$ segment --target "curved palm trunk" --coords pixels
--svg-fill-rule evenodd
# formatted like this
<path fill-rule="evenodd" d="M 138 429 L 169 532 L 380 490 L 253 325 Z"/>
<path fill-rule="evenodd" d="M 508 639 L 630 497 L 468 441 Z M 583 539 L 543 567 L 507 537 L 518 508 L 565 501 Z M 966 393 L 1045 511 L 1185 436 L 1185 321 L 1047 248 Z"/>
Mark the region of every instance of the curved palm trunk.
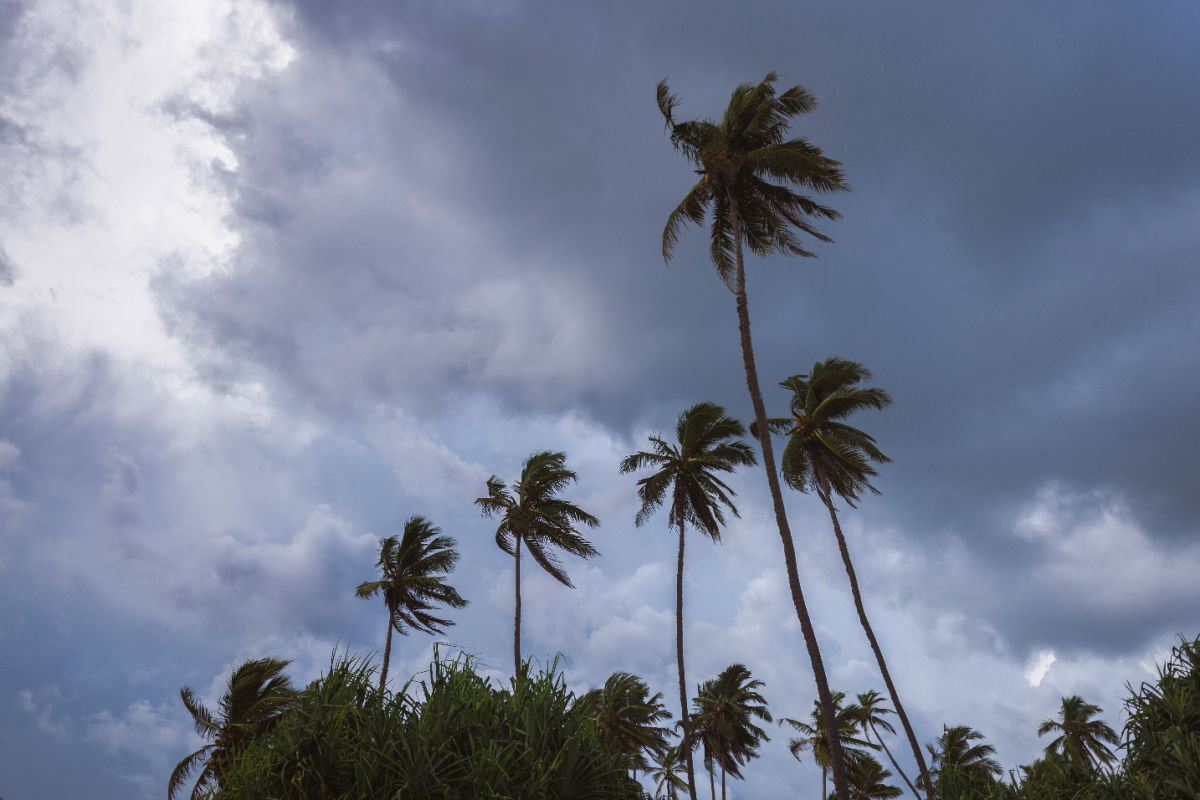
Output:
<path fill-rule="evenodd" d="M 393 631 L 392 619 L 389 611 L 385 650 L 380 680 L 380 695 L 382 703 L 388 672 Z"/>
<path fill-rule="evenodd" d="M 890 752 L 878 731 L 872 724 L 869 729 L 875 733 L 880 745 L 884 751 L 892 765 L 908 787 L 919 800 L 921 796 L 917 789 L 909 779 Z"/>
<path fill-rule="evenodd" d="M 690 719 L 688 711 L 684 661 L 683 590 L 683 578 L 685 531 L 684 521 L 679 521 L 679 540 L 677 564 L 676 602 L 677 663 L 681 709 L 681 717 L 685 746 L 685 754 L 690 800 L 697 800 L 692 749 L 690 739 Z"/>
<path fill-rule="evenodd" d="M 799 580 L 795 550 L 783 503 L 769 431 L 766 422 L 767 416 L 759 385 L 752 346 L 743 257 L 741 223 L 734 198 L 730 198 L 733 233 L 736 246 L 736 281 L 735 288 L 738 323 L 747 385 L 753 405 L 774 512 L 784 552 L 789 587 L 809 655 L 817 686 L 819 699 L 825 719 L 835 719 L 833 703 L 814 630 L 804 599 Z M 827 736 L 835 788 L 839 800 L 849 800 L 849 791 L 845 773 L 843 755 L 838 735 Z"/>
<path fill-rule="evenodd" d="M 896 712 L 904 728 L 913 751 L 920 774 L 926 774 L 926 766 L 916 737 L 896 691 L 879 645 L 866 615 L 856 575 L 831 497 L 828 492 L 823 490 L 818 493 L 827 508 L 832 522 L 842 559 L 848 576 L 855 605 L 862 625 L 873 651 Z"/>
<path fill-rule="evenodd" d="M 712 800 L 716 800 L 715 789 L 715 773 L 714 764 L 710 761 L 707 766 L 710 779 L 710 792 Z"/>
<path fill-rule="evenodd" d="M 515 607 L 514 630 L 514 678 L 518 677 L 521 672 L 520 641 L 521 607 L 520 566 L 520 552 L 521 538 L 518 534 L 515 538 Z"/>

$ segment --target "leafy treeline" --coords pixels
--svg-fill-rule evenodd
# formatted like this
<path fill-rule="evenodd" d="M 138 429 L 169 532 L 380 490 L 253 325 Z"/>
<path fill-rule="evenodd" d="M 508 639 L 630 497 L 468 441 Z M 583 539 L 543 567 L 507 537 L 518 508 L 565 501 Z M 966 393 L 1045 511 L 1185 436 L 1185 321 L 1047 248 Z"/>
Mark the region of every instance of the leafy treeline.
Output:
<path fill-rule="evenodd" d="M 811 663 L 817 698 L 808 719 L 781 718 L 798 735 L 788 743 L 796 758 L 809 751 L 822 770 L 821 796 L 843 800 L 896 797 L 903 793 L 876 755 L 882 751 L 906 789 L 918 798 L 1196 798 L 1200 780 L 1200 723 L 1196 660 L 1200 642 L 1181 642 L 1156 685 L 1144 685 L 1127 701 L 1126 761 L 1114 770 L 1116 734 L 1093 718 L 1100 710 L 1077 697 L 1064 698 L 1059 720 L 1046 720 L 1038 734 L 1057 733 L 1043 757 L 1004 782 L 982 735 L 966 726 L 946 727 L 925 758 L 870 622 L 839 515 L 838 503 L 852 508 L 872 487 L 877 465 L 890 461 L 870 435 L 845 422 L 854 413 L 890 404 L 885 390 L 864 385 L 872 373 L 862 364 L 833 356 L 780 383 L 791 394 L 787 416 L 770 417 L 761 391 L 751 334 L 744 252 L 811 256 L 803 237 L 829 242 L 812 221 L 840 216 L 811 197 L 848 189 L 840 165 L 807 140 L 787 136 L 792 119 L 813 109 L 817 101 L 800 85 L 777 93 L 773 72 L 759 83 L 738 85 L 720 119 L 677 120 L 678 99 L 663 80 L 656 95 L 670 141 L 700 176 L 666 220 L 661 252 L 668 261 L 686 225 L 709 226 L 711 261 L 733 296 L 746 383 L 755 415 L 748 428 L 714 403 L 700 402 L 679 414 L 672 439 L 657 435 L 618 465 L 620 473 L 638 473 L 639 526 L 665 506 L 667 527 L 677 536 L 676 631 L 679 719 L 673 730 L 662 724 L 673 716 L 638 676 L 617 672 L 601 687 L 574 698 L 555 669 L 535 674 L 521 656 L 522 552 L 565 587 L 573 586 L 559 552 L 590 559 L 599 552 L 579 531 L 600 521 L 562 495 L 578 480 L 561 451 L 532 453 L 511 483 L 493 475 L 476 503 L 484 515 L 498 520 L 494 541 L 514 562 L 513 678 L 502 688 L 477 675 L 467 657 L 432 663 L 427 680 L 389 693 L 387 680 L 393 632 L 439 632 L 454 623 L 440 609 L 467 605 L 447 580 L 459 556 L 455 541 L 422 517 L 411 517 L 400 536 L 381 540 L 377 577 L 356 587 L 360 598 L 382 597 L 387 611 L 387 636 L 378 683 L 370 663 L 336 656 L 328 673 L 301 692 L 292 687 L 274 658 L 247 662 L 235 670 L 215 715 L 183 689 L 183 701 L 208 745 L 182 761 L 169 780 L 170 798 L 199 770 L 192 798 L 628 798 L 644 796 L 635 775 L 654 781 L 658 796 L 698 798 L 697 752 L 715 800 L 719 778 L 722 799 L 769 738 L 761 723 L 773 722 L 759 681 L 738 663 L 689 691 L 685 667 L 683 574 L 687 527 L 719 542 L 726 512 L 738 515 L 725 475 L 760 462 L 767 480 L 791 596 Z M 790 488 L 817 496 L 828 514 L 861 625 L 874 655 L 891 708 L 877 691 L 859 694 L 855 704 L 831 689 L 803 593 L 779 476 Z M 905 774 L 882 733 L 908 744 L 915 770 Z M 775 457 L 772 435 L 784 437 L 781 457 Z M 745 438 L 748 431 L 758 443 L 762 461 Z"/>

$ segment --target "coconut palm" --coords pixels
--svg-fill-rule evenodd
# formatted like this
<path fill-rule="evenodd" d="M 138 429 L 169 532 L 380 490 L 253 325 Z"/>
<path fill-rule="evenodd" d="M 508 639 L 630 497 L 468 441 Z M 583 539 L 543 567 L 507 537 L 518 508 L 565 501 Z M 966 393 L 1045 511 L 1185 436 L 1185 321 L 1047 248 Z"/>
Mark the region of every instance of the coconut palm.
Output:
<path fill-rule="evenodd" d="M 663 705 L 661 692 L 650 696 L 647 684 L 638 676 L 623 672 L 615 672 L 606 681 L 603 688 L 589 690 L 578 701 L 585 714 L 594 720 L 603 737 L 610 752 L 619 751 L 629 756 L 634 772 L 650 770 L 647 754 L 654 756 L 668 749 L 667 741 L 668 729 L 655 724 L 672 717 Z"/>
<path fill-rule="evenodd" d="M 976 740 L 981 740 L 984 735 L 967 726 L 944 727 L 944 732 L 934 745 L 927 745 L 932 760 L 930 774 L 936 777 L 949 768 L 956 770 L 960 774 L 970 779 L 990 780 L 1001 773 L 1001 767 L 994 757 L 996 748 L 988 744 L 971 744 Z"/>
<path fill-rule="evenodd" d="M 861 710 L 860 724 L 865 738 L 869 741 L 872 732 L 878 741 L 878 746 L 882 748 L 899 775 L 916 797 L 920 798 L 919 792 L 901 768 L 887 746 L 879 731 L 884 730 L 894 735 L 896 731 L 885 716 L 896 712 L 882 704 L 882 697 L 877 691 L 871 690 L 857 695 L 858 704 Z"/>
<path fill-rule="evenodd" d="M 784 480 L 794 489 L 805 492 L 812 491 L 821 499 L 829 514 L 860 622 L 870 644 L 897 715 L 906 733 L 919 770 L 923 773 L 926 768 L 918 741 L 902 705 L 878 641 L 868 619 L 853 564 L 833 499 L 839 497 L 852 507 L 865 490 L 877 492 L 868 479 L 878 473 L 872 464 L 891 461 L 879 449 L 871 436 L 842 421 L 854 412 L 869 408 L 881 409 L 892 401 L 884 389 L 858 385 L 872 376 L 870 370 L 856 362 L 834 357 L 814 364 L 809 374 L 794 375 L 780 384 L 792 392 L 790 407 L 792 417 L 767 420 L 769 428 L 788 437 L 781 457 Z"/>
<path fill-rule="evenodd" d="M 1063 697 L 1058 721 L 1046 719 L 1038 728 L 1039 737 L 1052 732 L 1058 732 L 1058 736 L 1045 747 L 1046 755 L 1057 754 L 1063 756 L 1076 767 L 1087 770 L 1095 769 L 1103 765 L 1110 765 L 1117 759 L 1104 743 L 1118 745 L 1118 738 L 1114 730 L 1102 720 L 1092 718 L 1101 713 L 1102 709 L 1095 705 L 1084 702 L 1080 696 Z"/>
<path fill-rule="evenodd" d="M 634 521 L 640 527 L 669 499 L 668 525 L 678 531 L 676 586 L 676 648 L 681 716 L 689 793 L 692 800 L 696 798 L 684 660 L 683 583 L 685 528 L 688 524 L 715 542 L 720 541 L 725 508 L 736 516 L 738 512 L 732 501 L 735 493 L 718 477 L 723 473 L 732 473 L 736 467 L 754 464 L 754 452 L 742 439 L 746 430 L 741 423 L 727 416 L 721 406 L 703 401 L 682 412 L 676 422 L 674 443 L 657 436 L 650 437 L 651 450 L 634 453 L 623 460 L 619 468 L 622 474 L 648 468 L 657 469 L 654 473 L 638 480 L 638 495 L 643 504 Z"/>
<path fill-rule="evenodd" d="M 705 751 L 705 762 L 710 772 L 710 788 L 715 767 L 719 765 L 721 772 L 722 800 L 726 797 L 726 773 L 741 780 L 740 768 L 749 760 L 756 757 L 759 744 L 770 740 L 764 730 L 754 724 L 754 720 L 772 721 L 766 702 L 758 691 L 764 682 L 752 678 L 749 670 L 743 664 L 733 664 L 699 687 L 698 695 L 693 702 L 696 731 Z"/>
<path fill-rule="evenodd" d="M 836 219 L 838 213 L 789 187 L 825 194 L 848 189 L 838 162 L 824 156 L 820 149 L 801 138 L 786 139 L 791 119 L 814 108 L 817 102 L 803 86 L 794 86 L 778 95 L 775 90 L 776 74 L 770 73 L 758 85 L 744 84 L 736 88 L 720 120 L 676 121 L 674 112 L 679 102 L 664 80 L 657 86 L 657 100 L 673 145 L 694 165 L 700 177 L 668 217 L 663 234 L 663 256 L 668 261 L 683 229 L 689 223 L 702 226 L 711 211 L 710 255 L 719 276 L 734 293 L 744 368 L 756 420 L 765 422 L 766 412 L 758 380 L 751 335 L 742 244 L 761 257 L 774 253 L 810 256 L 796 232 L 829 242 L 809 221 L 813 218 Z M 811 662 L 820 701 L 829 717 L 833 716 L 831 697 L 819 648 L 800 585 L 795 551 L 779 484 L 769 432 L 761 424 L 759 438 L 792 597 Z M 839 743 L 832 741 L 834 780 L 840 800 L 849 800 Z"/>
<path fill-rule="evenodd" d="M 849 759 L 850 767 L 851 800 L 881 800 L 898 797 L 903 793 L 902 789 L 884 782 L 892 775 L 870 753 L 857 753 Z"/>
<path fill-rule="evenodd" d="M 514 675 L 521 675 L 520 636 L 521 612 L 521 548 L 523 543 L 537 564 L 564 586 L 574 586 L 554 551 L 555 547 L 582 558 L 594 557 L 599 552 L 575 530 L 577 525 L 598 526 L 597 518 L 557 495 L 577 478 L 576 473 L 565 467 L 565 453 L 542 451 L 533 454 L 525 461 L 520 478 L 510 489 L 495 474 L 487 480 L 487 496 L 475 499 L 485 516 L 499 516 L 501 520 L 495 535 L 496 544 L 515 560 Z"/>
<path fill-rule="evenodd" d="M 190 797 L 197 800 L 219 787 L 232 758 L 239 749 L 270 730 L 284 710 L 295 700 L 297 693 L 283 671 L 291 661 L 271 658 L 247 660 L 232 672 L 215 714 L 198 701 L 191 687 L 181 688 L 182 702 L 192 717 L 197 733 L 210 742 L 183 759 L 174 769 L 169 779 L 168 796 L 173 799 L 196 768 L 202 767 Z"/>
<path fill-rule="evenodd" d="M 672 746 L 658 754 L 653 767 L 648 774 L 655 783 L 656 798 L 664 796 L 669 800 L 677 800 L 679 789 L 687 789 L 687 784 L 681 773 L 685 773 L 685 759 L 680 746 Z"/>
<path fill-rule="evenodd" d="M 411 629 L 436 634 L 455 623 L 435 616 L 430 611 L 440 604 L 460 609 L 468 604 L 444 579 L 452 570 L 459 557 L 453 538 L 441 535 L 441 531 L 421 516 L 413 516 L 404 525 L 402 537 L 390 536 L 380 541 L 380 554 L 377 562 L 381 575 L 381 580 L 363 582 L 356 588 L 356 595 L 364 599 L 381 594 L 388 611 L 388 620 L 385 649 L 380 679 L 380 693 L 382 698 L 388 673 L 393 630 L 405 636 Z"/>
<path fill-rule="evenodd" d="M 849 763 L 875 746 L 867 740 L 858 738 L 859 728 L 863 715 L 861 707 L 856 704 L 842 705 L 846 696 L 844 692 L 834 691 L 831 698 L 833 702 L 836 737 L 828 737 L 824 721 L 826 717 L 821 702 L 815 702 L 808 722 L 785 717 L 779 720 L 780 725 L 789 724 L 800 736 L 789 739 L 789 751 L 798 761 L 802 752 L 810 749 L 815 761 L 822 771 L 822 798 L 827 798 L 827 783 L 832 764 L 832 758 L 829 741 L 837 741 Z"/>

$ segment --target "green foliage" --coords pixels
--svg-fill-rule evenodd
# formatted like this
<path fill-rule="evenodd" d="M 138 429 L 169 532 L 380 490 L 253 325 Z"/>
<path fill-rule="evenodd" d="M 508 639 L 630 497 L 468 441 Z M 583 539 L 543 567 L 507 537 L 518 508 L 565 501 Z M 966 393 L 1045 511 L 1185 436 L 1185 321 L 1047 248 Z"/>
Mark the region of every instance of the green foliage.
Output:
<path fill-rule="evenodd" d="M 751 759 L 757 757 L 759 744 L 770 740 L 765 731 L 753 723 L 755 719 L 767 722 L 772 721 L 765 699 L 757 690 L 763 686 L 762 681 L 753 679 L 749 670 L 743 664 L 732 664 L 715 678 L 704 683 L 693 701 L 693 718 L 696 735 L 703 745 L 706 764 L 710 770 L 717 766 L 722 770 L 722 787 L 725 773 L 741 780 L 741 767 Z"/>
<path fill-rule="evenodd" d="M 1144 683 L 1136 690 L 1129 686 L 1132 695 L 1124 703 L 1129 719 L 1124 729 L 1123 746 L 1127 752 L 1125 766 L 1132 797 L 1159 800 L 1200 799 L 1200 636 L 1190 641 L 1181 637 L 1166 663 L 1159 668 L 1159 678 L 1154 684 Z"/>
<path fill-rule="evenodd" d="M 647 756 L 660 756 L 669 749 L 667 742 L 668 730 L 656 723 L 669 719 L 672 715 L 663 706 L 661 693 L 650 694 L 649 686 L 638 676 L 623 672 L 616 672 L 609 677 L 602 688 L 590 690 L 578 699 L 579 709 L 597 725 L 610 751 L 621 752 L 630 757 L 635 769 L 645 772 L 651 768 Z"/>
<path fill-rule="evenodd" d="M 632 799 L 644 797 L 638 785 L 627 775 L 632 762 L 624 753 L 607 751 L 600 732 L 554 670 L 531 675 L 527 662 L 507 688 L 496 688 L 476 673 L 469 658 L 442 660 L 436 655 L 425 680 L 407 685 L 404 691 L 381 698 L 372 678 L 374 669 L 364 660 L 334 659 L 327 674 L 310 686 L 271 732 L 236 757 L 216 797 L 225 800 L 323 800 L 369 798 L 421 799 L 512 798 Z"/>

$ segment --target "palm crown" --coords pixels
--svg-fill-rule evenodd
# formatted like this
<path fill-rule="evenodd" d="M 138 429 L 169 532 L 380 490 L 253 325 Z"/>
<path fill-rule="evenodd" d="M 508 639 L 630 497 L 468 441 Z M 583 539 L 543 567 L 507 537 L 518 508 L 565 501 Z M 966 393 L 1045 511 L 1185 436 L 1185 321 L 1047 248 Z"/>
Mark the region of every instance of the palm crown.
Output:
<path fill-rule="evenodd" d="M 721 766 L 723 788 L 725 773 L 741 779 L 740 767 L 750 759 L 756 757 L 758 745 L 769 738 L 763 729 L 754 724 L 755 719 L 770 723 L 772 719 L 765 700 L 758 690 L 763 686 L 763 682 L 752 678 L 749 670 L 743 664 L 733 664 L 721 672 L 717 677 L 702 684 L 693 703 L 693 713 L 707 764 Z"/>
<path fill-rule="evenodd" d="M 1001 773 L 1001 767 L 994 757 L 996 748 L 989 744 L 971 744 L 977 740 L 981 740 L 984 735 L 967 726 L 944 726 L 944 732 L 934 746 L 927 746 L 934 761 L 930 771 L 936 775 L 949 768 L 954 769 L 964 775 L 981 779 L 987 779 Z"/>
<path fill-rule="evenodd" d="M 650 695 L 648 686 L 638 676 L 623 672 L 616 672 L 609 677 L 602 688 L 593 689 L 584 694 L 579 701 L 586 714 L 594 720 L 609 747 L 629 755 L 634 768 L 644 772 L 651 768 L 645 754 L 662 755 L 668 748 L 666 738 L 668 730 L 657 723 L 672 717 L 663 705 L 661 692 Z"/>
<path fill-rule="evenodd" d="M 791 119 L 816 107 L 816 100 L 804 87 L 796 85 L 777 95 L 773 84 L 777 77 L 772 71 L 758 84 L 738 85 L 720 121 L 705 119 L 677 122 L 673 113 L 679 102 L 664 80 L 657 85 L 657 100 L 673 145 L 695 166 L 700 178 L 669 216 L 663 234 L 663 256 L 669 261 L 684 224 L 702 226 L 710 209 L 713 215 L 710 250 L 712 260 L 722 280 L 731 287 L 738 241 L 734 228 L 740 228 L 741 239 L 758 256 L 776 252 L 812 257 L 794 233 L 795 229 L 824 242 L 830 239 L 813 228 L 810 217 L 837 219 L 839 213 L 793 190 L 787 184 L 823 193 L 848 189 L 838 162 L 823 155 L 820 149 L 802 138 L 785 139 Z"/>
<path fill-rule="evenodd" d="M 881 409 L 891 402 L 890 395 L 882 388 L 858 386 L 860 382 L 870 378 L 872 372 L 860 363 L 834 357 L 814 364 L 810 373 L 795 375 L 781 382 L 781 386 L 791 391 L 790 418 L 775 418 L 767 421 L 772 432 L 787 434 L 788 438 L 781 458 L 784 480 L 799 491 L 813 490 L 825 501 L 837 494 L 852 506 L 864 490 L 876 491 L 868 479 L 878 473 L 871 462 L 885 463 L 891 460 L 879 450 L 873 437 L 843 422 L 849 415 L 867 408 Z"/>
<path fill-rule="evenodd" d="M 173 798 L 196 767 L 204 764 L 190 797 L 196 800 L 219 786 L 231 758 L 237 750 L 271 729 L 281 713 L 294 701 L 297 694 L 284 670 L 291 661 L 268 658 L 245 661 L 231 674 L 215 715 L 198 700 L 190 687 L 181 688 L 181 699 L 192 718 L 198 735 L 210 742 L 181 761 L 171 773 L 168 788 L 169 798 Z"/>
<path fill-rule="evenodd" d="M 1058 736 L 1048 744 L 1045 750 L 1047 754 L 1056 753 L 1065 757 L 1076 766 L 1088 769 L 1115 762 L 1115 755 L 1106 747 L 1105 742 L 1115 745 L 1119 742 L 1115 731 L 1102 720 L 1091 718 L 1101 713 L 1100 707 L 1086 702 L 1079 696 L 1062 697 L 1059 721 L 1049 720 L 1042 722 L 1038 729 L 1039 737 L 1052 732 L 1059 732 Z"/>
<path fill-rule="evenodd" d="M 656 472 L 638 481 L 638 495 L 643 504 L 634 521 L 640 527 L 671 496 L 667 523 L 674 528 L 689 524 L 715 541 L 720 541 L 720 527 L 725 522 L 723 507 L 738 515 L 732 500 L 734 492 L 718 477 L 718 473 L 732 473 L 737 466 L 752 465 L 757 461 L 752 448 L 740 438 L 745 434 L 745 427 L 737 420 L 726 416 L 723 407 L 703 401 L 680 414 L 676 424 L 676 444 L 655 436 L 649 437 L 653 450 L 634 453 L 622 461 L 619 471 L 624 474 L 646 468 L 659 468 Z"/>

